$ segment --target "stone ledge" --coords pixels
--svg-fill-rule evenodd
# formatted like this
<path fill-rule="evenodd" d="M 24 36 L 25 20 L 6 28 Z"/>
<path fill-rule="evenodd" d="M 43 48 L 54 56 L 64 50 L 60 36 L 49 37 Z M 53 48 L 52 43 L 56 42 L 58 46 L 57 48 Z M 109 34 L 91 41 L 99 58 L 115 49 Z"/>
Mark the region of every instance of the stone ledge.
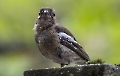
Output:
<path fill-rule="evenodd" d="M 42 69 L 30 70 L 24 71 L 24 76 L 120 76 L 120 67 L 114 65 L 106 64 L 92 64 L 88 65 L 81 65 L 73 67 L 69 67 L 59 68 L 48 68 Z"/>

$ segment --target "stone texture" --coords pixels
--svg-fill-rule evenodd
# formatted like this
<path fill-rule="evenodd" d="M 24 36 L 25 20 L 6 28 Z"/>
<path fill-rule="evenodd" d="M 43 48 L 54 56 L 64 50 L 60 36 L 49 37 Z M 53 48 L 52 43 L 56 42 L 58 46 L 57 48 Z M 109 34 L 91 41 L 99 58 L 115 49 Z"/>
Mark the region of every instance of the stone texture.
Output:
<path fill-rule="evenodd" d="M 59 68 L 48 68 L 42 69 L 30 70 L 24 71 L 24 76 L 120 76 L 120 67 L 114 65 L 104 64 L 92 64 L 88 65 L 81 65 L 73 67 L 69 67 Z"/>

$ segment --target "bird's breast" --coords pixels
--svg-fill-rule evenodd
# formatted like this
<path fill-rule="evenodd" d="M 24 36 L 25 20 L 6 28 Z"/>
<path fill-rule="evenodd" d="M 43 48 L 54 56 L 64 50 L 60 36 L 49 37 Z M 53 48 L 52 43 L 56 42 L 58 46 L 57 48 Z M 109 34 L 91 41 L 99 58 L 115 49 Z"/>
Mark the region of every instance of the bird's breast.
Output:
<path fill-rule="evenodd" d="M 53 50 L 59 46 L 59 42 L 58 38 L 54 32 L 52 31 L 46 30 L 48 31 L 44 31 L 39 35 L 38 33 L 38 36 L 36 40 L 38 44 L 38 48 L 39 47 L 43 49 L 49 50 Z"/>

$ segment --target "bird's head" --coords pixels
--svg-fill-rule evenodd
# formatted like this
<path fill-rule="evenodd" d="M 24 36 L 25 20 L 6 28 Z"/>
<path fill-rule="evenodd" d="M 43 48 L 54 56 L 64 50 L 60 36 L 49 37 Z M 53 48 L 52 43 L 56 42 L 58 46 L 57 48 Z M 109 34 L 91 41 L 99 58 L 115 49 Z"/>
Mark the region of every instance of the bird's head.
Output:
<path fill-rule="evenodd" d="M 41 7 L 39 14 L 38 19 L 37 19 L 35 24 L 33 30 L 35 30 L 35 32 L 40 32 L 49 28 L 55 24 L 56 22 L 55 11 L 51 8 L 47 7 L 43 7 L 42 9 Z"/>
<path fill-rule="evenodd" d="M 43 7 L 42 9 L 41 7 L 39 14 L 38 19 L 49 20 L 51 20 L 55 18 L 55 11 L 52 9 L 47 7 Z"/>

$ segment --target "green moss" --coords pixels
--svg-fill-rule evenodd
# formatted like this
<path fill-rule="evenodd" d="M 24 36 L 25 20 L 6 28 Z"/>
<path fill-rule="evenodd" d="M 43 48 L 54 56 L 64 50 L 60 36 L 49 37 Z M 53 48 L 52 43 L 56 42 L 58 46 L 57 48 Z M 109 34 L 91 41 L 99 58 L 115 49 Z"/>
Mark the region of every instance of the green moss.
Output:
<path fill-rule="evenodd" d="M 115 65 L 120 67 L 120 64 L 115 64 Z"/>
<path fill-rule="evenodd" d="M 102 64 L 106 62 L 101 59 L 96 59 L 98 60 L 88 61 L 87 64 Z"/>

